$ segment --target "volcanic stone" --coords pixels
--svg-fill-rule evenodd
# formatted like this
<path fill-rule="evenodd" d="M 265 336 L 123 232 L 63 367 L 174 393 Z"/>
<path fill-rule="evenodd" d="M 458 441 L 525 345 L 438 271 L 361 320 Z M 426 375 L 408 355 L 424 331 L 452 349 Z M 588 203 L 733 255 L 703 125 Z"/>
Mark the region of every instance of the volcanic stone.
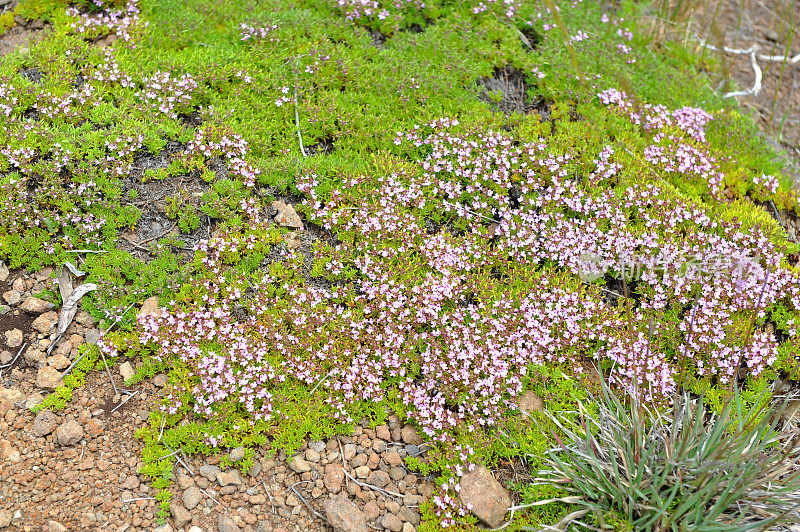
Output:
<path fill-rule="evenodd" d="M 490 527 L 495 528 L 503 523 L 505 514 L 512 503 L 507 492 L 498 481 L 494 478 L 485 466 L 477 466 L 474 470 L 462 476 L 460 480 L 460 487 L 459 498 L 463 505 L 471 509 L 472 513 Z"/>
<path fill-rule="evenodd" d="M 52 311 L 50 311 L 40 315 L 36 318 L 32 324 L 32 327 L 39 332 L 43 334 L 47 334 L 54 329 L 58 321 L 58 314 Z"/>
<path fill-rule="evenodd" d="M 21 330 L 15 328 L 11 330 L 5 332 L 5 341 L 7 346 L 12 349 L 18 347 L 22 345 L 23 339 L 23 334 Z"/>
<path fill-rule="evenodd" d="M 57 415 L 48 410 L 41 410 L 36 416 L 33 425 L 33 434 L 38 437 L 43 437 L 54 431 L 58 421 Z"/>
<path fill-rule="evenodd" d="M 59 444 L 63 446 L 72 446 L 77 444 L 84 436 L 84 431 L 82 426 L 75 420 L 68 420 L 60 425 L 56 430 L 56 436 Z"/>
<path fill-rule="evenodd" d="M 325 486 L 329 492 L 335 494 L 340 492 L 342 488 L 342 484 L 344 480 L 344 472 L 340 465 L 336 464 L 329 464 L 325 466 L 325 472 L 323 480 Z"/>
<path fill-rule="evenodd" d="M 185 508 L 189 510 L 193 509 L 202 501 L 203 495 L 200 489 L 196 486 L 191 486 L 184 490 L 182 497 L 182 501 Z"/>
<path fill-rule="evenodd" d="M 219 519 L 218 526 L 219 532 L 241 532 L 240 528 L 234 521 L 231 517 L 226 514 L 222 514 Z"/>
<path fill-rule="evenodd" d="M 364 513 L 351 501 L 343 494 L 341 493 L 325 501 L 324 506 L 325 516 L 335 532 L 368 532 Z"/>
<path fill-rule="evenodd" d="M 48 302 L 43 300 L 36 297 L 27 297 L 22 303 L 20 307 L 23 310 L 32 314 L 40 314 L 43 312 L 53 309 L 54 307 L 53 303 Z"/>

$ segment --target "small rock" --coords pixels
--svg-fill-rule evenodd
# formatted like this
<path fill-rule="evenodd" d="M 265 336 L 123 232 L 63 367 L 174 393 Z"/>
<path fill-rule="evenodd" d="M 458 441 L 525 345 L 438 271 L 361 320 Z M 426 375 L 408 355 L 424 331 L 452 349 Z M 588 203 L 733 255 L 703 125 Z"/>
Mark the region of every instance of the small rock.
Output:
<path fill-rule="evenodd" d="M 273 201 L 272 206 L 278 211 L 275 217 L 275 222 L 279 225 L 295 229 L 303 229 L 303 225 L 301 220 L 292 206 L 287 204 L 282 201 Z"/>
<path fill-rule="evenodd" d="M 368 530 L 364 513 L 359 510 L 357 506 L 344 495 L 341 493 L 327 500 L 324 504 L 325 515 L 329 523 L 333 528 L 335 532 L 367 532 Z"/>
<path fill-rule="evenodd" d="M 33 425 L 33 432 L 36 437 L 43 437 L 49 434 L 55 430 L 58 420 L 57 416 L 52 412 L 46 409 L 40 411 L 35 417 Z"/>
<path fill-rule="evenodd" d="M 37 371 L 36 385 L 38 388 L 47 389 L 54 389 L 62 384 L 60 372 L 51 366 L 43 366 Z"/>
<path fill-rule="evenodd" d="M 15 356 L 8 350 L 4 350 L 0 352 L 0 365 L 2 365 L 9 364 Z"/>
<path fill-rule="evenodd" d="M 252 465 L 247 472 L 248 475 L 252 477 L 256 477 L 261 474 L 262 468 L 262 464 L 260 460 L 255 457 Z"/>
<path fill-rule="evenodd" d="M 372 448 L 375 452 L 379 454 L 385 452 L 387 448 L 387 443 L 384 441 L 380 439 L 375 439 L 372 443 Z"/>
<path fill-rule="evenodd" d="M 167 374 L 163 373 L 162 374 L 156 375 L 153 379 L 153 384 L 158 387 L 162 388 L 166 386 L 168 382 L 168 378 Z"/>
<path fill-rule="evenodd" d="M 7 267 L 4 262 L 0 261 L 0 282 L 4 282 L 8 280 L 9 275 L 9 271 Z"/>
<path fill-rule="evenodd" d="M 218 524 L 219 532 L 241 532 L 240 528 L 231 517 L 226 514 L 222 514 L 219 519 Z"/>
<path fill-rule="evenodd" d="M 778 42 L 780 38 L 780 36 L 777 31 L 771 30 L 769 30 L 765 32 L 765 36 L 768 41 L 774 42 Z"/>
<path fill-rule="evenodd" d="M 415 526 L 414 526 L 408 522 L 404 522 L 403 525 L 402 532 L 416 532 L 416 530 Z"/>
<path fill-rule="evenodd" d="M 389 427 L 386 425 L 378 425 L 375 430 L 376 437 L 387 442 L 391 441 L 391 435 Z"/>
<path fill-rule="evenodd" d="M 416 512 L 405 506 L 400 508 L 400 509 L 397 515 L 401 520 L 405 522 L 410 523 L 415 526 L 419 524 L 420 520 L 420 515 Z"/>
<path fill-rule="evenodd" d="M 324 442 L 319 440 L 315 440 L 308 443 L 308 447 L 320 453 L 321 453 L 325 450 L 326 446 Z"/>
<path fill-rule="evenodd" d="M 29 313 L 34 314 L 40 314 L 46 311 L 52 310 L 54 308 L 54 304 L 50 302 L 40 299 L 36 297 L 29 297 L 24 300 L 20 306 L 21 309 Z"/>
<path fill-rule="evenodd" d="M 344 459 L 347 461 L 351 461 L 356 455 L 357 450 L 355 445 L 350 443 L 345 445 L 343 449 Z"/>
<path fill-rule="evenodd" d="M 529 390 L 524 393 L 518 402 L 518 408 L 523 415 L 528 416 L 533 412 L 542 410 L 543 406 L 543 400 L 532 391 Z"/>
<path fill-rule="evenodd" d="M 188 489 L 190 487 L 195 485 L 194 479 L 190 476 L 182 473 L 178 475 L 177 480 L 180 487 L 184 490 Z"/>
<path fill-rule="evenodd" d="M 309 462 L 313 463 L 317 463 L 320 461 L 321 457 L 319 452 L 313 449 L 310 448 L 306 450 L 305 455 L 305 459 Z"/>
<path fill-rule="evenodd" d="M 47 522 L 48 532 L 66 532 L 68 531 L 67 527 L 57 521 L 53 520 L 48 520 Z"/>
<path fill-rule="evenodd" d="M 380 488 L 383 488 L 390 483 L 390 478 L 389 474 L 381 470 L 371 471 L 367 477 L 367 483 L 374 485 Z"/>
<path fill-rule="evenodd" d="M 355 468 L 355 472 L 358 479 L 363 479 L 367 478 L 370 472 L 370 467 L 366 465 L 362 465 Z"/>
<path fill-rule="evenodd" d="M 344 478 L 344 472 L 341 466 L 337 464 L 327 464 L 325 467 L 325 473 L 323 479 L 324 485 L 329 492 L 335 494 L 341 491 Z"/>
<path fill-rule="evenodd" d="M 15 306 L 19 303 L 21 299 L 21 295 L 19 291 L 13 289 L 3 293 L 3 298 L 10 306 Z"/>
<path fill-rule="evenodd" d="M 391 467 L 399 467 L 402 463 L 402 459 L 399 454 L 395 451 L 391 451 L 386 453 L 384 457 L 384 462 Z"/>
<path fill-rule="evenodd" d="M 189 510 L 192 510 L 202 501 L 203 495 L 199 487 L 195 486 L 190 486 L 189 488 L 185 489 L 182 495 L 182 501 L 185 508 Z"/>
<path fill-rule="evenodd" d="M 12 388 L 0 388 L 0 401 L 5 401 L 14 404 L 21 400 L 22 396 L 22 392 L 16 389 Z"/>
<path fill-rule="evenodd" d="M 13 463 L 17 463 L 21 461 L 21 454 L 17 449 L 13 447 L 10 441 L 5 439 L 0 441 L 0 456 L 2 456 L 3 460 L 7 460 Z"/>
<path fill-rule="evenodd" d="M 365 504 L 364 509 L 364 513 L 367 521 L 373 521 L 378 518 L 381 514 L 381 509 L 374 501 L 370 501 Z"/>
<path fill-rule="evenodd" d="M 391 513 L 387 513 L 383 518 L 381 523 L 383 527 L 393 532 L 402 532 L 403 525 L 398 517 Z"/>
<path fill-rule="evenodd" d="M 289 463 L 289 467 L 294 471 L 298 473 L 302 473 L 310 471 L 311 467 L 309 463 L 299 455 L 295 455 Z"/>
<path fill-rule="evenodd" d="M 243 446 L 239 446 L 231 450 L 229 454 L 229 460 L 234 463 L 237 462 L 243 458 L 245 454 L 245 450 Z"/>
<path fill-rule="evenodd" d="M 50 311 L 40 315 L 33 321 L 32 326 L 35 330 L 43 334 L 46 334 L 50 332 L 54 329 L 58 321 L 58 314 L 52 311 Z"/>
<path fill-rule="evenodd" d="M 15 328 L 4 333 L 6 345 L 10 348 L 16 348 L 22 345 L 23 339 L 23 334 L 21 330 Z"/>
<path fill-rule="evenodd" d="M 302 247 L 302 243 L 300 235 L 296 232 L 290 232 L 284 235 L 284 241 L 286 244 L 286 248 L 290 251 L 294 251 Z"/>
<path fill-rule="evenodd" d="M 83 428 L 76 420 L 69 420 L 59 426 L 56 430 L 56 436 L 59 444 L 63 446 L 71 446 L 75 445 L 83 438 L 84 434 Z"/>
<path fill-rule="evenodd" d="M 56 350 L 57 355 L 65 356 L 69 356 L 73 348 L 71 343 L 68 339 L 64 339 L 66 340 L 61 341 L 58 346 Z M 49 342 L 49 340 L 49 339 L 42 340 Z M 40 340 L 40 345 L 42 342 Z"/>
<path fill-rule="evenodd" d="M 13 513 L 9 510 L 0 510 L 0 528 L 5 528 L 10 526 L 11 524 Z"/>
<path fill-rule="evenodd" d="M 67 357 L 62 354 L 57 354 L 48 358 L 47 362 L 49 366 L 53 367 L 54 369 L 62 371 L 66 369 L 70 365 L 70 361 Z"/>
<path fill-rule="evenodd" d="M 44 361 L 46 355 L 44 351 L 40 349 L 35 348 L 35 346 L 30 346 L 32 347 L 27 348 L 23 354 L 23 358 L 31 365 L 37 367 L 41 365 L 40 362 Z"/>
<path fill-rule="evenodd" d="M 178 503 L 172 501 L 170 504 L 170 511 L 174 521 L 176 528 L 182 528 L 191 521 L 192 517 L 189 511 L 185 507 Z"/>
<path fill-rule="evenodd" d="M 200 475 L 204 477 L 210 481 L 214 481 L 219 473 L 220 472 L 220 468 L 214 465 L 209 464 L 205 463 L 199 467 L 199 471 Z"/>
<path fill-rule="evenodd" d="M 30 410 L 42 403 L 44 400 L 44 396 L 38 392 L 34 392 L 26 399 L 24 404 L 26 409 Z"/>
<path fill-rule="evenodd" d="M 124 381 L 128 381 L 135 375 L 135 371 L 133 367 L 130 363 L 126 361 L 120 365 L 119 370 L 120 374 Z"/>
<path fill-rule="evenodd" d="M 190 528 L 189 528 L 187 532 L 203 532 L 203 531 L 199 526 L 195 525 Z"/>
<path fill-rule="evenodd" d="M 234 485 L 235 486 L 239 486 L 243 483 L 241 476 L 237 470 L 233 470 L 226 472 L 221 472 L 217 474 L 217 479 L 218 483 L 222 486 Z"/>
<path fill-rule="evenodd" d="M 125 480 L 120 487 L 125 490 L 135 490 L 139 488 L 140 484 L 137 475 L 129 475 Z"/>
<path fill-rule="evenodd" d="M 472 513 L 490 527 L 495 528 L 503 523 L 505 514 L 512 503 L 507 492 L 502 486 L 491 474 L 485 466 L 477 466 L 474 470 L 463 475 L 459 481 L 460 486 L 459 499 L 464 506 L 471 509 Z"/>
<path fill-rule="evenodd" d="M 151 296 L 144 301 L 138 315 L 139 318 L 143 318 L 149 316 L 156 315 L 159 308 L 158 302 L 159 300 L 158 296 Z"/>
<path fill-rule="evenodd" d="M 84 336 L 85 343 L 90 344 L 94 344 L 100 339 L 101 335 L 100 331 L 96 329 L 89 329 L 85 331 Z"/>
<path fill-rule="evenodd" d="M 423 440 L 422 439 L 414 428 L 410 425 L 405 425 L 402 429 L 402 439 L 404 443 L 419 446 L 423 444 Z"/>
<path fill-rule="evenodd" d="M 350 465 L 354 468 L 356 468 L 362 466 L 366 464 L 368 460 L 366 453 L 358 453 L 353 460 L 352 460 Z"/>
<path fill-rule="evenodd" d="M 174 532 L 174 530 L 170 524 L 166 523 L 153 529 L 153 532 Z"/>
<path fill-rule="evenodd" d="M 389 472 L 389 476 L 393 481 L 398 482 L 405 477 L 406 473 L 402 467 L 392 467 Z"/>
<path fill-rule="evenodd" d="M 94 325 L 94 318 L 87 312 L 83 310 L 79 310 L 75 317 L 75 321 L 79 324 L 85 327 L 90 328 Z"/>
<path fill-rule="evenodd" d="M 86 422 L 85 427 L 85 432 L 91 437 L 96 437 L 103 433 L 104 426 L 104 422 L 100 420 L 95 418 L 91 418 Z"/>

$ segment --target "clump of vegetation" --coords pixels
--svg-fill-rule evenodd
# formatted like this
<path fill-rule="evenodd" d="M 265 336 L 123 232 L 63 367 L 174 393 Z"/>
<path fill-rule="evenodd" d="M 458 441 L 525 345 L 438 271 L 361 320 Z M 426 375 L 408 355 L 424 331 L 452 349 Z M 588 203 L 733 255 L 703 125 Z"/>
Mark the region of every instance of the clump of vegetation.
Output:
<path fill-rule="evenodd" d="M 591 518 L 605 530 L 610 523 L 606 520 L 622 518 L 630 530 L 712 530 L 727 531 L 762 530 L 771 525 L 799 521 L 800 457 L 795 436 L 781 430 L 786 420 L 788 399 L 772 405 L 764 393 L 748 407 L 738 392 L 728 397 L 718 412 L 708 409 L 703 396 L 694 397 L 688 392 L 677 393 L 670 408 L 660 410 L 642 403 L 636 395 L 621 398 L 603 381 L 601 395 L 586 397 L 592 403 L 589 410 L 579 401 L 579 421 L 571 416 L 552 414 L 548 418 L 559 427 L 558 445 L 547 452 L 538 481 L 548 483 L 569 494 L 569 500 L 580 508 L 559 525 L 581 524 L 580 519 Z"/>
<path fill-rule="evenodd" d="M 799 246 L 757 201 L 796 217 L 799 200 L 745 119 L 715 96 L 690 61 L 659 56 L 636 27 L 634 4 L 609 11 L 592 2 L 387 2 L 371 1 L 229 2 L 153 0 L 110 5 L 23 2 L 21 11 L 50 20 L 58 31 L 0 63 L 0 144 L 0 258 L 33 270 L 79 256 L 98 290 L 84 299 L 87 309 L 107 323 L 125 316 L 97 345 L 108 359 L 141 357 L 137 380 L 166 369 L 171 375 L 162 407 L 138 434 L 145 442 L 145 472 L 155 479 L 165 516 L 174 449 L 215 454 L 228 447 L 266 445 L 291 452 L 308 436 L 317 439 L 348 431 L 363 418 L 378 424 L 392 411 L 419 427 L 432 447 L 430 461 L 412 465 L 439 476 L 441 491 L 425 506 L 426 527 L 469 526 L 474 522 L 454 498 L 455 479 L 466 463 L 524 456 L 495 432 L 498 426 L 529 440 L 524 449 L 541 451 L 551 434 L 511 427 L 519 399 L 527 390 L 545 388 L 548 408 L 575 406 L 559 367 L 574 377 L 593 361 L 619 385 L 650 405 L 663 405 L 684 387 L 718 398 L 737 377 L 756 396 L 778 374 L 791 373 L 799 347 L 794 325 L 800 315 Z M 297 248 L 298 234 L 276 222 L 274 199 L 294 205 L 311 241 Z M 152 294 L 160 295 L 163 312 L 133 321 L 131 307 Z M 547 522 L 566 507 L 557 505 L 519 517 L 523 523 Z M 555 495 L 551 487 L 518 486 L 531 499 L 546 500 Z M 68 399 L 77 376 L 46 403 L 52 407 Z M 78 370 L 87 372 L 100 356 L 93 349 Z M 570 424 L 550 425 L 563 439 Z"/>

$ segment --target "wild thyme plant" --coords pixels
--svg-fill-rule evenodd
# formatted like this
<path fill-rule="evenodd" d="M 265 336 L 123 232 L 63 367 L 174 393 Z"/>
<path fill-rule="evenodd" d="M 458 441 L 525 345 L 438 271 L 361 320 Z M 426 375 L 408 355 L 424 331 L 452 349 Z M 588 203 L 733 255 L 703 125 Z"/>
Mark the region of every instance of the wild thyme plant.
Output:
<path fill-rule="evenodd" d="M 47 16 L 58 26 L 45 43 L 5 59 L 0 87 L 0 254 L 15 267 L 40 268 L 87 247 L 86 267 L 104 289 L 85 302 L 97 317 L 118 314 L 147 295 L 161 294 L 164 312 L 140 319 L 133 332 L 110 333 L 99 345 L 107 355 L 143 355 L 139 378 L 170 370 L 167 402 L 141 433 L 147 444 L 147 471 L 165 488 L 170 472 L 157 427 L 166 426 L 163 442 L 193 452 L 210 452 L 241 443 L 294 449 L 309 432 L 320 438 L 395 409 L 429 439 L 436 465 L 416 464 L 442 474 L 440 491 L 429 505 L 433 526 L 465 524 L 468 510 L 459 506 L 454 475 L 489 453 L 474 443 L 516 410 L 518 399 L 542 367 L 596 361 L 622 388 L 643 390 L 642 400 L 666 401 L 683 382 L 724 383 L 745 368 L 752 383 L 789 368 L 797 352 L 798 270 L 789 259 L 797 249 L 769 215 L 724 198 L 748 195 L 796 211 L 797 196 L 777 188 L 778 179 L 753 139 L 745 139 L 743 163 L 718 149 L 733 114 L 687 106 L 683 99 L 720 105 L 689 76 L 661 85 L 667 67 L 653 61 L 623 11 L 607 13 L 591 2 L 405 2 L 314 0 L 268 3 L 248 12 L 246 2 L 191 2 L 197 11 L 166 1 L 65 4 L 56 0 Z M 149 264 L 115 248 L 119 238 L 140 221 L 130 180 L 171 186 L 163 213 L 191 232 L 201 211 L 214 223 L 213 238 L 201 240 L 182 258 L 176 236 L 144 247 Z M 478 98 L 482 83 L 499 72 L 521 72 L 524 115 L 496 115 Z M 288 194 L 316 242 L 293 254 L 285 246 L 285 230 L 269 223 L 269 201 Z M 133 179 L 137 159 L 168 158 Z M 576 52 L 573 76 L 564 49 Z M 647 105 L 659 97 L 676 107 Z M 622 279 L 630 290 L 622 295 L 614 285 Z M 180 185 L 186 180 L 198 186 L 192 193 Z M 20 8 L 37 13 L 37 2 Z"/>

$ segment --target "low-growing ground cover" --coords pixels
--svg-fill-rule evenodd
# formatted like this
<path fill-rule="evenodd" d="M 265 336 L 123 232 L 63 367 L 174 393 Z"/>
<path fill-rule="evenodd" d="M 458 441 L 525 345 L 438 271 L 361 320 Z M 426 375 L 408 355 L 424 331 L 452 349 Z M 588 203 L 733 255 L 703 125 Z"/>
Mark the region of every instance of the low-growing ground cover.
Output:
<path fill-rule="evenodd" d="M 592 386 L 595 364 L 613 384 L 659 409 L 683 388 L 706 395 L 716 407 L 735 384 L 750 403 L 778 377 L 794 379 L 800 287 L 797 264 L 797 194 L 748 119 L 716 97 L 683 49 L 664 44 L 658 54 L 635 24 L 642 6 L 536 2 L 194 2 L 184 5 L 155 0 L 122 5 L 22 2 L 14 14 L 48 21 L 45 40 L 5 57 L 0 65 L 0 110 L 5 118 L 0 136 L 0 258 L 31 271 L 77 259 L 99 289 L 84 297 L 82 306 L 114 328 L 89 350 L 41 408 L 61 407 L 88 370 L 125 356 L 138 361 L 137 381 L 166 369 L 170 376 L 163 404 L 138 435 L 145 443 L 144 459 L 166 515 L 175 449 L 206 454 L 245 445 L 244 469 L 250 465 L 254 445 L 294 452 L 303 441 L 347 433 L 365 417 L 376 425 L 393 412 L 419 428 L 432 448 L 426 460 L 408 458 L 408 466 L 437 475 L 441 490 L 425 504 L 423 528 L 470 527 L 478 521 L 458 499 L 458 478 L 474 465 L 543 454 L 557 425 L 534 413 L 538 425 L 519 418 L 519 399 L 533 389 L 549 411 L 572 411 Z M 555 502 L 516 516 L 514 526 L 556 522 L 569 506 Z M 560 495 L 551 486 L 515 485 L 519 498 L 533 502 Z M 131 306 L 158 295 L 161 310 L 137 318 Z M 56 289 L 43 295 L 63 305 Z"/>

